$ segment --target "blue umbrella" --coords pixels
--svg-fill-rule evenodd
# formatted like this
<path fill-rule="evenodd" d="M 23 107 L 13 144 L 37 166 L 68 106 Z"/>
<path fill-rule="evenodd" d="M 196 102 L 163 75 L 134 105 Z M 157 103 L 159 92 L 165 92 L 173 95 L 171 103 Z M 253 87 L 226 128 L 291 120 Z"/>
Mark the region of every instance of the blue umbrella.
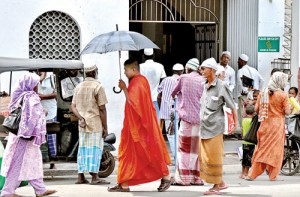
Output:
<path fill-rule="evenodd" d="M 121 56 L 121 51 L 138 51 L 142 49 L 149 48 L 154 48 L 159 49 L 159 47 L 150 40 L 150 39 L 143 35 L 139 33 L 131 31 L 118 31 L 118 25 L 115 26 L 117 30 L 99 35 L 92 39 L 83 50 L 80 54 L 86 54 L 97 53 L 101 54 L 115 51 L 119 51 L 119 62 L 120 80 L 121 78 L 121 64 L 120 60 Z M 114 86 L 114 91 L 115 93 L 119 93 L 122 91 L 116 91 Z"/>

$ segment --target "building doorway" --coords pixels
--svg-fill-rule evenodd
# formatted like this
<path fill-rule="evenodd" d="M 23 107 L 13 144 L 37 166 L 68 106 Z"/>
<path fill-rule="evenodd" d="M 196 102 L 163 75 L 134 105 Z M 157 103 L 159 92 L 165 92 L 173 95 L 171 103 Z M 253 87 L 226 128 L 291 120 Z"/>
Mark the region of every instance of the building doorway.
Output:
<path fill-rule="evenodd" d="M 161 50 L 155 50 L 155 60 L 163 64 L 165 68 L 167 75 L 171 75 L 172 67 L 175 63 L 180 63 L 184 65 L 190 59 L 194 57 L 198 58 L 200 62 L 209 57 L 218 57 L 219 44 L 218 46 L 219 34 L 218 30 L 220 11 L 220 0 L 135 0 L 130 0 L 129 11 L 129 29 L 143 34 L 149 38 L 159 46 Z M 142 56 L 144 52 L 140 51 L 141 52 L 130 52 L 130 56 L 137 58 L 141 62 L 143 62 Z"/>

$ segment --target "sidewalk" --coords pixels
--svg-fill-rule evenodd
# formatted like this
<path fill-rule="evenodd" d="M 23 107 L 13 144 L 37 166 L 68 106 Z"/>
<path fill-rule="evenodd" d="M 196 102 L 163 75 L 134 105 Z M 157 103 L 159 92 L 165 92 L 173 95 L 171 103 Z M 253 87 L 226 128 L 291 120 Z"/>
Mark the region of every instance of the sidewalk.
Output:
<path fill-rule="evenodd" d="M 236 152 L 236 148 L 242 144 L 242 141 L 238 140 L 230 139 L 225 139 L 224 144 L 225 155 L 224 156 L 224 163 L 223 170 L 224 174 L 237 174 L 241 173 L 241 162 Z M 48 163 L 44 164 L 44 175 L 52 177 L 56 176 L 77 175 L 77 163 L 73 162 L 68 162 L 58 161 L 60 162 L 56 162 L 56 169 L 54 170 L 50 170 L 49 168 L 50 164 Z M 117 174 L 118 164 L 117 157 L 116 159 L 116 164 L 115 169 L 112 175 L 116 175 Z M 175 167 L 173 166 L 169 166 L 170 171 L 173 173 L 175 172 Z"/>

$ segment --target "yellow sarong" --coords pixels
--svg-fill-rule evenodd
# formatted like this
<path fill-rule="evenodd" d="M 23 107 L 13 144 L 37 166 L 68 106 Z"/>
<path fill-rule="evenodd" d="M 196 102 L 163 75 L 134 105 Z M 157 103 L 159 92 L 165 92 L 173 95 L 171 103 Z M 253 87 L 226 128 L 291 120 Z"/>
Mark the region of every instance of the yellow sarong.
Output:
<path fill-rule="evenodd" d="M 222 182 L 223 168 L 224 146 L 223 137 L 223 133 L 219 135 L 210 139 L 201 139 L 200 156 L 199 154 L 200 162 L 200 176 L 205 182 L 215 184 L 219 184 Z"/>

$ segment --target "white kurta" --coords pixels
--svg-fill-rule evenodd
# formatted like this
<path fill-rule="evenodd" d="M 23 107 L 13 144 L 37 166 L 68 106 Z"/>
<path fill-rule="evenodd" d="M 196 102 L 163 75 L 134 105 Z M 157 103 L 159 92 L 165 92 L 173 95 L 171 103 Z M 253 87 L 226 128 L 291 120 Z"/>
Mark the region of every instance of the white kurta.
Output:
<path fill-rule="evenodd" d="M 163 65 L 152 60 L 146 60 L 145 63 L 140 64 L 140 73 L 145 76 L 149 83 L 151 92 L 152 100 L 153 101 L 157 101 L 158 91 L 158 87 L 161 79 L 166 77 L 166 74 Z"/>
<path fill-rule="evenodd" d="M 223 80 L 225 84 L 227 84 L 231 92 L 232 92 L 235 87 L 236 83 L 235 78 L 236 78 L 235 74 L 235 70 L 230 66 L 228 64 L 225 68 L 224 66 L 225 71 L 225 75 L 224 80 Z M 219 64 L 217 64 L 220 66 L 223 66 Z"/>

